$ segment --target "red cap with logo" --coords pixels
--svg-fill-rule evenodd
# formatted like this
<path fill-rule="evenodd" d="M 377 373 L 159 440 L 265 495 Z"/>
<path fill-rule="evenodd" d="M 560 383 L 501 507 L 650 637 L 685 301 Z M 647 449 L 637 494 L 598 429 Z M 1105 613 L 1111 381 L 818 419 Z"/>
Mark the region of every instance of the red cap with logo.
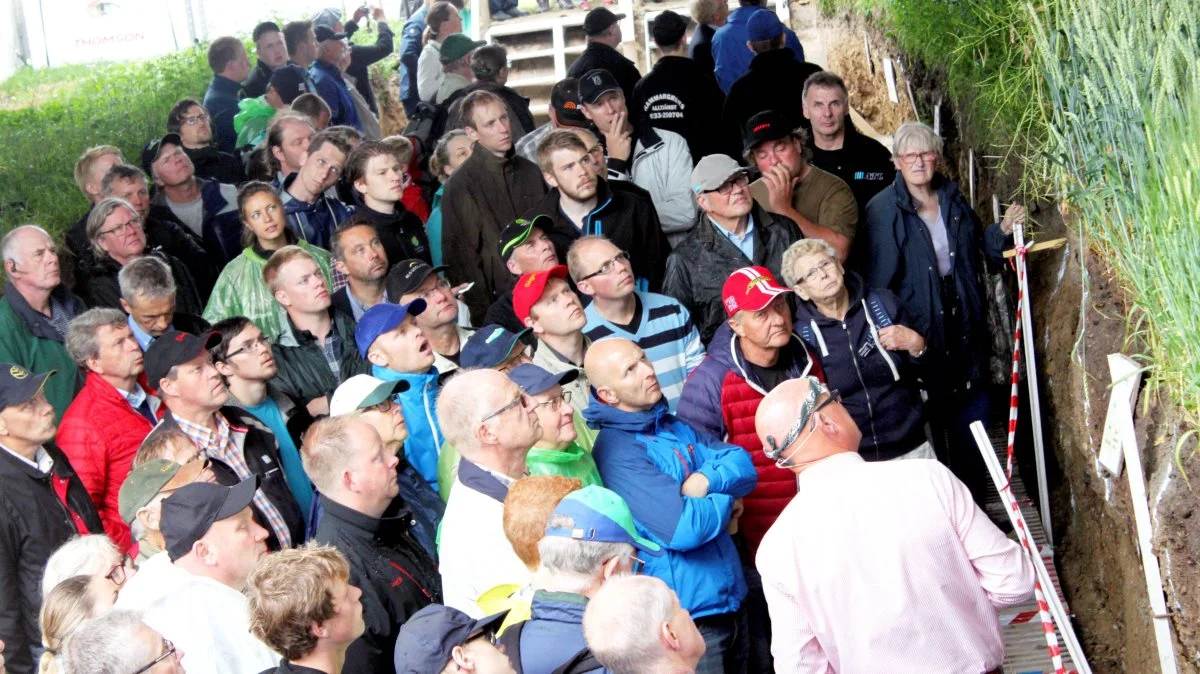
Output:
<path fill-rule="evenodd" d="M 728 315 L 732 316 L 741 310 L 758 311 L 766 307 L 775 297 L 793 291 L 778 282 L 770 270 L 760 266 L 740 268 L 732 273 L 725 282 L 722 291 L 723 305 Z"/>
<path fill-rule="evenodd" d="M 551 278 L 567 279 L 568 269 L 565 265 L 558 265 L 549 269 L 525 274 L 520 277 L 513 289 L 513 300 L 514 314 L 520 323 L 524 324 L 529 315 L 531 307 L 538 302 L 542 295 L 546 285 Z"/>

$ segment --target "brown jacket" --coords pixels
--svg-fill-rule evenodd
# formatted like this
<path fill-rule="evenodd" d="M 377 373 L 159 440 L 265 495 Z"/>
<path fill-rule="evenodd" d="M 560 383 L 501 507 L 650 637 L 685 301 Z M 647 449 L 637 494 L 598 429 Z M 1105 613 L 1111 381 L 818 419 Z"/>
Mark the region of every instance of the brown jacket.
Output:
<path fill-rule="evenodd" d="M 489 305 L 511 286 L 512 278 L 499 254 L 498 239 L 501 230 L 540 203 L 546 191 L 541 172 L 535 164 L 517 155 L 511 148 L 504 158 L 497 157 L 479 144 L 446 185 L 442 202 L 444 260 L 449 268 L 448 279 L 452 284 L 474 282 L 475 286 L 462 297 L 470 310 L 473 324 L 480 325 Z"/>

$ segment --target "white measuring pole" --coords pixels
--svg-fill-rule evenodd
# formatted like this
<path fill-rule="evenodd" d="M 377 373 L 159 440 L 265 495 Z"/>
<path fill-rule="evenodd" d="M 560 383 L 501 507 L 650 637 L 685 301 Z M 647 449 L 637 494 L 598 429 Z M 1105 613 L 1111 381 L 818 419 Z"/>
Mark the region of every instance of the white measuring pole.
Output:
<path fill-rule="evenodd" d="M 1078 674 L 1093 674 L 1075 634 L 1067 613 L 1059 598 L 1044 561 L 1032 541 L 1023 516 L 1009 486 L 1009 482 L 997 457 L 982 422 L 976 421 L 969 426 L 1003 504 L 1024 549 L 1029 555 L 1034 566 L 1036 580 L 1041 586 L 1046 603 L 1076 668 Z"/>
<path fill-rule="evenodd" d="M 1115 423 L 1124 450 L 1126 471 L 1149 601 L 1153 615 L 1153 623 L 1161 670 L 1165 674 L 1177 674 L 1178 669 L 1171 631 L 1170 617 L 1164 597 L 1160 567 L 1152 545 L 1153 528 L 1147 501 L 1146 485 L 1131 407 L 1120 404 L 1115 412 L 1117 416 Z M 1141 375 L 1141 366 L 1122 354 L 1110 354 L 1108 357 L 1113 386 L 1111 395 L 1115 398 L 1124 395 L 1123 401 L 1130 400 L 1129 390 L 1136 391 Z"/>
<path fill-rule="evenodd" d="M 1019 253 L 1015 257 L 1021 301 L 1021 323 L 1026 365 L 1026 381 L 1029 399 L 1032 433 L 1035 451 L 1036 471 L 1040 514 L 1049 545 L 1054 546 L 1050 509 L 1050 497 L 1048 491 L 1038 383 L 1035 340 L 1032 323 L 1032 313 L 1029 301 L 1030 294 L 1027 273 L 1025 256 Z M 1019 221 L 1014 224 L 1013 231 L 1015 247 L 1019 250 L 1025 246 L 1023 229 L 1024 223 Z"/>

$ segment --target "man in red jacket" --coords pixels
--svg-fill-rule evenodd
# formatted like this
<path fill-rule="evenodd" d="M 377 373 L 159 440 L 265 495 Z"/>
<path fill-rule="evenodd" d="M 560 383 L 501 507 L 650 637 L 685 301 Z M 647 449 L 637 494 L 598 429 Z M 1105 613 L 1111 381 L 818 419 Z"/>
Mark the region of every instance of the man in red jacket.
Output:
<path fill-rule="evenodd" d="M 120 488 L 130 470 L 139 446 L 157 422 L 158 399 L 148 394 L 137 382 L 143 371 L 143 354 L 123 312 L 109 308 L 94 308 L 80 315 L 70 323 L 66 343 L 68 352 L 86 375 L 85 385 L 65 413 L 57 434 L 57 444 L 66 453 L 98 510 L 106 533 L 123 552 L 129 550 L 132 544 L 129 526 L 120 515 L 118 497 Z"/>
<path fill-rule="evenodd" d="M 764 535 L 797 492 L 793 474 L 778 470 L 764 453 L 755 429 L 755 414 L 764 397 L 782 382 L 809 375 L 824 383 L 824 373 L 816 357 L 793 331 L 793 315 L 789 301 L 792 290 L 780 284 L 766 267 L 744 267 L 732 272 L 722 288 L 722 302 L 729 319 L 716 330 L 706 358 L 686 380 L 676 415 L 705 432 L 742 447 L 749 453 L 758 475 L 757 488 L 744 498 L 744 512 L 739 522 L 744 532 L 745 549 L 740 550 L 749 593 L 745 601 L 751 637 L 748 671 L 772 671 L 770 649 L 770 627 L 761 580 L 754 566 L 755 554 Z"/>

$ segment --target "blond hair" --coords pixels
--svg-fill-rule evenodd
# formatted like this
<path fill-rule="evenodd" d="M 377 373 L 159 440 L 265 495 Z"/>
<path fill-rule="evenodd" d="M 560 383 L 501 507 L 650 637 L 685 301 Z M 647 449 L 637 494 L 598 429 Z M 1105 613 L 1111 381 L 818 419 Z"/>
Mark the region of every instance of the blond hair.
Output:
<path fill-rule="evenodd" d="M 115 155 L 121 158 L 121 149 L 112 145 L 99 145 L 88 149 L 78 158 L 74 167 L 74 179 L 80 191 L 90 198 L 85 188 L 86 184 L 92 180 L 91 172 L 98 159 L 110 155 Z"/>
<path fill-rule="evenodd" d="M 411 141 L 407 137 L 400 135 L 392 135 L 382 139 L 381 142 L 391 147 L 395 156 L 400 163 L 407 169 L 412 159 L 414 152 L 414 147 Z"/>
<path fill-rule="evenodd" d="M 135 468 L 152 460 L 168 460 L 175 454 L 171 442 L 182 442 L 185 446 L 195 448 L 195 444 L 183 431 L 176 427 L 164 425 L 157 428 L 145 438 L 134 457 L 131 468 Z"/>
<path fill-rule="evenodd" d="M 335 615 L 333 589 L 338 582 L 348 582 L 350 571 L 347 559 L 336 548 L 311 542 L 299 548 L 282 550 L 262 557 L 249 575 L 244 593 L 248 600 L 251 633 L 290 662 L 312 653 L 317 644 L 317 638 L 312 631 L 312 626 L 325 623 Z"/>
<path fill-rule="evenodd" d="M 504 501 L 503 516 L 503 527 L 504 533 L 518 557 L 527 567 L 534 569 L 540 564 L 539 543 L 544 536 L 548 519 L 561 500 L 570 493 L 583 487 L 581 480 L 553 475 L 541 475 L 522 478 L 511 486 Z"/>
<path fill-rule="evenodd" d="M 273 293 L 278 290 L 276 283 L 279 271 L 285 264 L 302 257 L 315 263 L 315 259 L 309 252 L 297 245 L 287 245 L 275 251 L 267 261 L 262 272 L 264 282 Z"/>
<path fill-rule="evenodd" d="M 800 281 L 795 270 L 795 264 L 800 258 L 811 255 L 825 255 L 836 261 L 838 259 L 836 251 L 829 243 L 821 239 L 807 238 L 795 242 L 788 247 L 783 254 L 781 261 L 781 268 L 783 279 L 788 286 L 794 286 Z"/>
<path fill-rule="evenodd" d="M 42 641 L 45 650 L 39 662 L 39 674 L 53 674 L 58 671 L 57 658 L 67 637 L 80 625 L 95 616 L 95 601 L 89 587 L 93 579 L 90 575 L 77 575 L 67 578 L 53 587 L 43 600 L 39 618 Z"/>
<path fill-rule="evenodd" d="M 336 484 L 338 472 L 346 467 L 355 450 L 353 440 L 350 435 L 350 427 L 356 422 L 360 421 L 358 413 L 326 418 L 314 423 L 305 433 L 301 449 L 301 457 L 304 470 L 320 491 L 330 492 Z"/>
<path fill-rule="evenodd" d="M 553 174 L 553 163 L 550 156 L 556 151 L 569 149 L 574 150 L 586 155 L 588 150 L 587 145 L 576 135 L 568 129 L 556 129 L 549 132 L 538 144 L 536 154 L 538 166 L 544 173 Z"/>

